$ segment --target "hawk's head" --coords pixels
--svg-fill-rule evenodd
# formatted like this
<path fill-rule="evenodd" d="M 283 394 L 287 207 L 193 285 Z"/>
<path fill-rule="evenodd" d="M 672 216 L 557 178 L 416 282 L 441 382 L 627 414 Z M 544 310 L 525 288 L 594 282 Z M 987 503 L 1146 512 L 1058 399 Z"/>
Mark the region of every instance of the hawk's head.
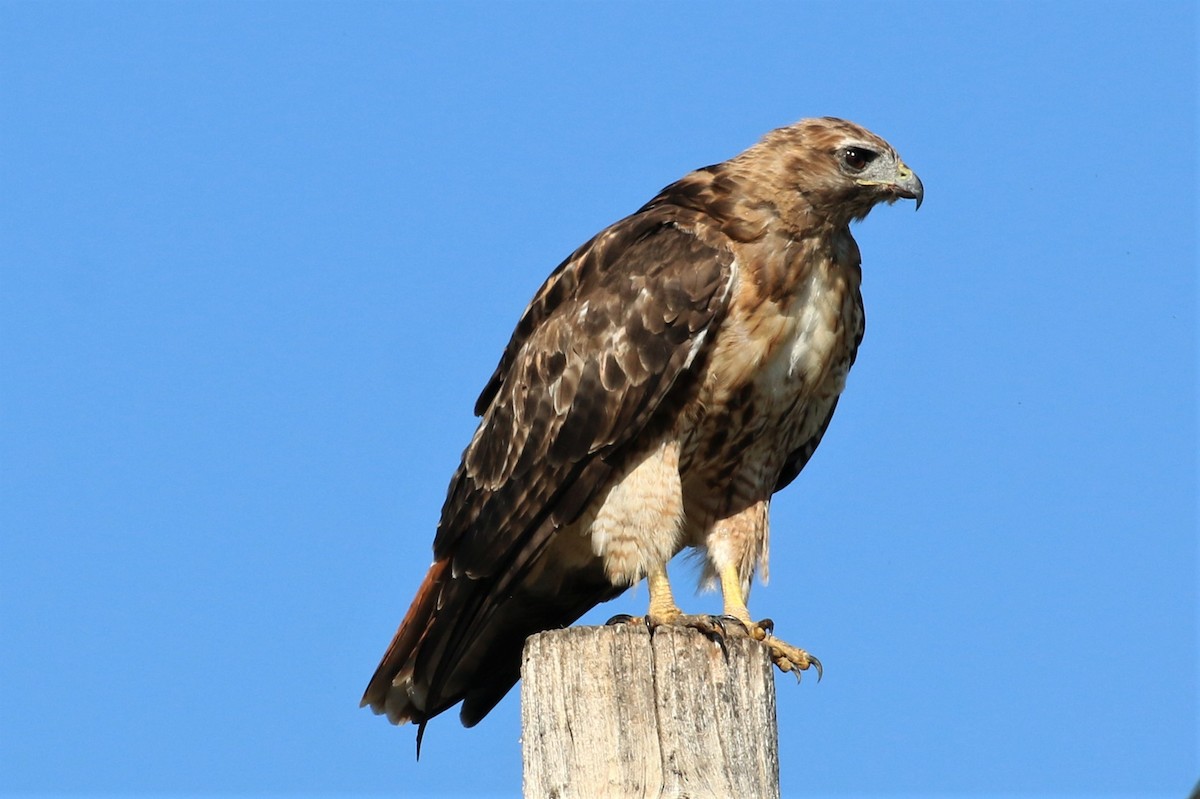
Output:
<path fill-rule="evenodd" d="M 761 142 L 733 160 L 743 160 L 759 180 L 772 184 L 769 189 L 776 197 L 790 195 L 798 201 L 793 209 L 780 208 L 786 214 L 793 213 L 823 217 L 839 225 L 862 218 L 879 202 L 893 203 L 898 199 L 914 199 L 918 208 L 923 200 L 923 187 L 920 180 L 886 141 L 856 124 L 837 118 L 825 117 L 804 120 L 768 133 Z"/>

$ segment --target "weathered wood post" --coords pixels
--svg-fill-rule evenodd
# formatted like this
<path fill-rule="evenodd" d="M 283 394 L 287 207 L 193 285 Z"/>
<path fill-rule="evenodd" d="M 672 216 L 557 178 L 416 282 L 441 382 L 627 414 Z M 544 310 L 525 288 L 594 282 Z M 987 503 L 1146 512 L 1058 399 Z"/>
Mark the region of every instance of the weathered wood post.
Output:
<path fill-rule="evenodd" d="M 522 667 L 524 799 L 594 799 L 606 797 L 779 798 L 779 765 L 773 666 L 762 644 L 745 638 L 726 639 L 724 648 L 695 630 L 659 627 L 652 637 L 642 625 L 567 628 L 535 635 L 526 642 Z"/>

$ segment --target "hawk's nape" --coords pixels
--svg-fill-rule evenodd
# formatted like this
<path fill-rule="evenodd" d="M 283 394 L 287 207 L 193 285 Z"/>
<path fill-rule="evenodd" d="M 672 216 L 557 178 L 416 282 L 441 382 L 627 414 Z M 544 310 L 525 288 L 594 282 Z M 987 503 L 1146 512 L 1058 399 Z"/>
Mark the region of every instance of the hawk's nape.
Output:
<path fill-rule="evenodd" d="M 753 574 L 766 569 L 770 497 L 800 474 L 828 426 L 863 334 L 859 252 L 848 227 L 880 202 L 924 198 L 921 182 L 885 141 L 852 123 L 825 117 L 778 129 L 734 159 L 691 173 L 578 249 L 552 273 L 525 311 L 475 409 L 483 417 L 450 484 L 434 543 L 434 560 L 362 700 L 395 723 L 426 721 L 462 701 L 461 720 L 470 726 L 486 715 L 519 678 L 521 649 L 529 634 L 570 624 L 591 608 L 646 577 L 651 593 L 647 623 L 705 626 L 709 617 L 686 616 L 674 605 L 665 563 L 686 546 L 703 552 L 707 582 L 721 587 L 725 613 L 742 621 L 746 633 L 764 641 L 780 669 L 804 669 L 820 663 L 751 620 L 745 601 Z"/>

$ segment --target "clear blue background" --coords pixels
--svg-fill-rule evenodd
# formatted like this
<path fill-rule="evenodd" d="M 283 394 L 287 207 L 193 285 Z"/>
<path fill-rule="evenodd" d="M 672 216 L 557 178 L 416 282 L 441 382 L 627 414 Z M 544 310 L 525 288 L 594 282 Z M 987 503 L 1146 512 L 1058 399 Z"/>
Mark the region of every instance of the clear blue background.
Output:
<path fill-rule="evenodd" d="M 0 789 L 12 793 L 265 793 L 520 794 L 518 700 L 515 692 L 477 729 L 463 731 L 451 713 L 430 724 L 421 763 L 413 762 L 413 728 L 394 729 L 356 704 L 423 571 L 447 481 L 475 424 L 469 410 L 527 299 L 562 256 L 690 169 L 732 156 L 769 129 L 809 115 L 844 115 L 884 135 L 926 182 L 926 206 L 881 208 L 855 230 L 863 252 L 869 332 L 834 424 L 807 472 L 774 502 L 773 584 L 755 589 L 750 607 L 825 661 L 825 681 L 778 685 L 784 795 L 1185 795 L 1197 779 L 1197 15 L 1194 3 L 639 4 L 5 3 L 0 6 L 0 458 Z M 594 612 L 591 622 L 644 607 L 644 588 Z M 688 608 L 715 610 L 717 598 L 681 589 Z"/>

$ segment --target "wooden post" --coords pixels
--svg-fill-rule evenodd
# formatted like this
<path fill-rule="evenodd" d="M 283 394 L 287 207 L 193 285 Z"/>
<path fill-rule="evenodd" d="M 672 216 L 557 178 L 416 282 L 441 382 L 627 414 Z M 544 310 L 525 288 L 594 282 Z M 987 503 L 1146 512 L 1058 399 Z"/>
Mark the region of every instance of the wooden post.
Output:
<path fill-rule="evenodd" d="M 749 639 L 727 638 L 725 648 L 695 630 L 661 626 L 652 637 L 642 625 L 618 625 L 602 627 L 576 627 L 533 635 L 525 645 L 522 670 L 524 799 L 577 799 L 663 797 L 715 798 L 744 797 L 779 798 L 779 766 L 773 667 L 763 645 Z"/>

